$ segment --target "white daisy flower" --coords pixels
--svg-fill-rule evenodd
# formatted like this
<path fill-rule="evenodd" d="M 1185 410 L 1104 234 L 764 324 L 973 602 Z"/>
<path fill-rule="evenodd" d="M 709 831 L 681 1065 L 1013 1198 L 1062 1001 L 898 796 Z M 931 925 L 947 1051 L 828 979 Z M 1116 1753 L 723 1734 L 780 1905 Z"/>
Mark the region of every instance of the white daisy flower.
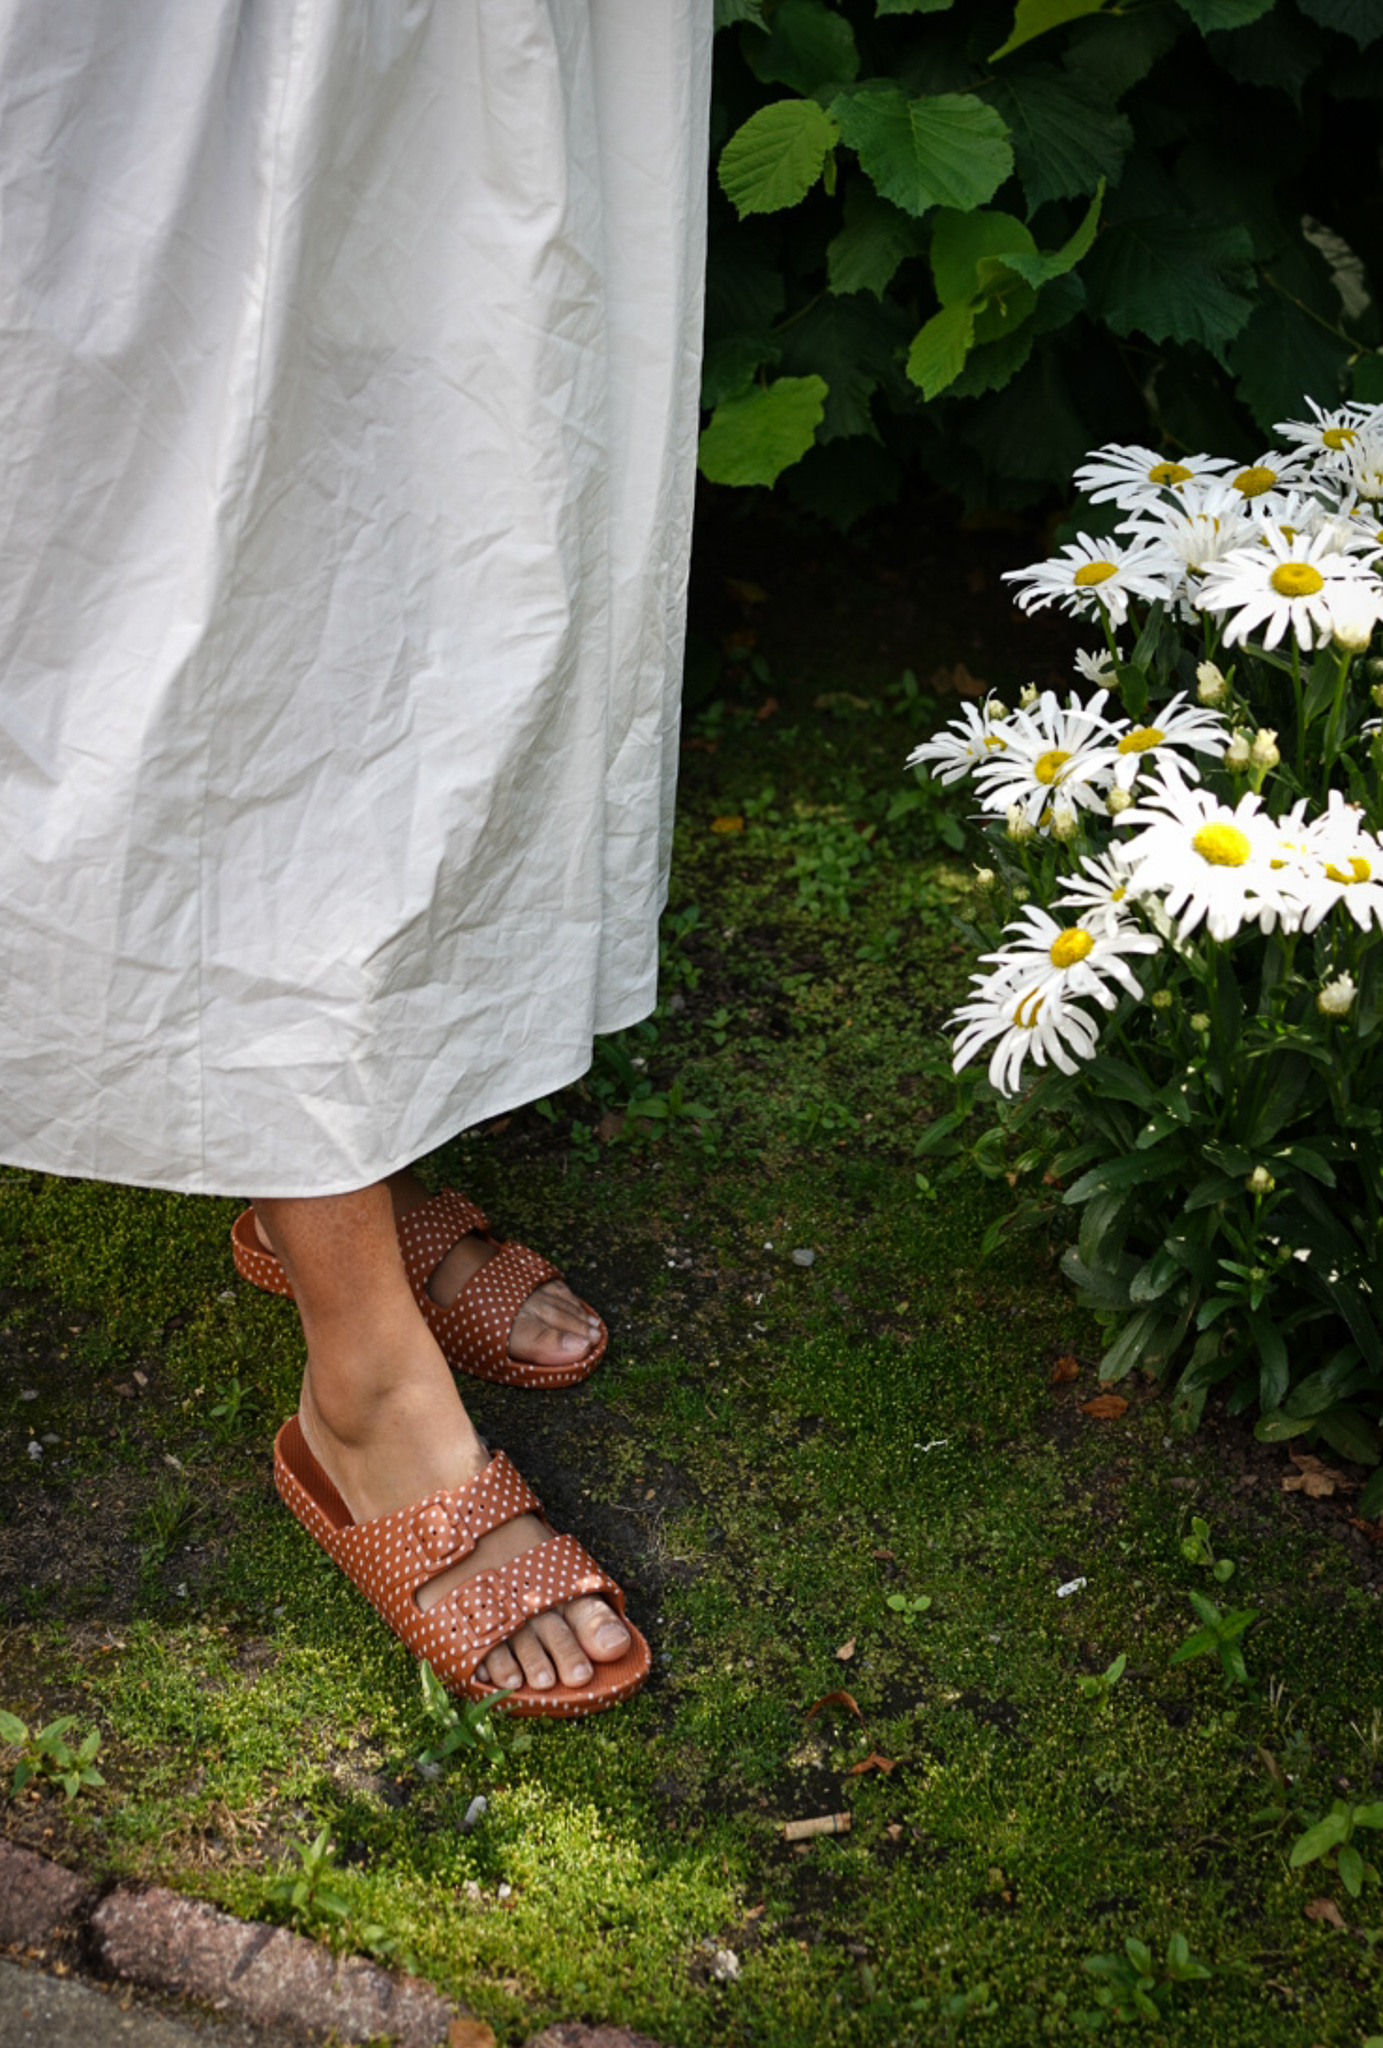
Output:
<path fill-rule="evenodd" d="M 1156 939 L 1127 924 L 1117 928 L 1103 924 L 1062 927 L 1043 910 L 1030 904 L 1006 931 L 1017 935 L 1013 943 L 982 958 L 995 965 L 991 975 L 972 977 L 977 996 L 956 1011 L 955 1021 L 965 1024 L 954 1050 L 953 1063 L 957 1072 L 985 1043 L 998 1039 L 990 1064 L 990 1080 L 1003 1093 L 1015 1092 L 1023 1060 L 1030 1053 L 1039 1065 L 1050 1059 L 1063 1071 L 1074 1072 L 1077 1058 L 1089 1057 L 1098 1039 L 1097 1026 L 1076 1005 L 1077 997 L 1090 996 L 1105 1010 L 1114 1010 L 1119 996 L 1111 981 L 1136 998 L 1143 994 L 1126 957 L 1158 950 Z"/>
<path fill-rule="evenodd" d="M 1003 732 L 1004 708 L 996 700 L 987 699 L 980 709 L 970 702 L 962 704 L 960 718 L 951 720 L 941 732 L 916 747 L 907 759 L 907 767 L 924 766 L 932 762 L 939 764 L 931 772 L 945 786 L 962 780 L 993 751 L 1002 749 L 1006 743 Z"/>
<path fill-rule="evenodd" d="M 1099 1025 L 1085 1010 L 1058 988 L 1044 996 L 1037 988 L 1026 990 L 1004 984 L 958 1007 L 951 1022 L 962 1027 L 953 1048 L 953 1068 L 957 1073 L 985 1046 L 997 1038 L 989 1063 L 989 1080 L 998 1092 L 1009 1096 L 1019 1092 L 1023 1062 L 1029 1056 L 1039 1065 L 1052 1064 L 1071 1075 L 1098 1047 Z"/>
<path fill-rule="evenodd" d="M 1332 617 L 1333 637 L 1337 645 L 1351 653 L 1362 653 L 1369 648 L 1376 628 L 1383 615 L 1383 583 L 1360 583 L 1343 585 L 1332 600 Z"/>
<path fill-rule="evenodd" d="M 1109 647 L 1101 647 L 1092 653 L 1078 649 L 1073 660 L 1076 670 L 1083 680 L 1097 687 L 1111 685 L 1114 675 L 1115 663 L 1123 657 L 1116 643 L 1112 653 Z"/>
<path fill-rule="evenodd" d="M 1159 494 L 1165 490 L 1179 490 L 1192 483 L 1204 481 L 1233 466 L 1231 459 L 1200 454 L 1173 459 L 1136 444 L 1107 444 L 1092 452 L 1074 473 L 1074 482 L 1095 504 L 1112 500 L 1128 505 L 1160 502 Z"/>
<path fill-rule="evenodd" d="M 1176 560 L 1183 574 L 1182 594 L 1190 594 L 1187 586 L 1213 563 L 1220 560 L 1236 547 L 1247 545 L 1256 535 L 1244 498 L 1227 479 L 1215 478 L 1186 485 L 1174 502 L 1141 504 L 1116 529 L 1136 540 L 1160 541 Z"/>
<path fill-rule="evenodd" d="M 1330 550 L 1322 538 L 1298 536 L 1293 542 L 1272 525 L 1264 525 L 1261 545 L 1237 550 L 1207 571 L 1195 600 L 1202 610 L 1233 614 L 1223 629 L 1226 646 L 1242 642 L 1261 627 L 1264 648 L 1274 648 L 1290 627 L 1299 645 L 1307 650 L 1333 633 L 1332 596 L 1346 583 L 1370 577 L 1371 572 L 1358 558 Z"/>
<path fill-rule="evenodd" d="M 1203 923 L 1212 938 L 1222 941 L 1233 937 L 1246 922 L 1255 921 L 1267 932 L 1281 919 L 1286 929 L 1295 929 L 1295 905 L 1285 886 L 1287 875 L 1278 828 L 1249 791 L 1232 808 L 1205 791 L 1188 787 L 1173 757 L 1159 765 L 1160 780 L 1144 791 L 1142 803 L 1125 813 L 1122 823 L 1143 828 L 1122 845 L 1123 857 L 1133 871 L 1128 890 L 1134 896 L 1160 896 L 1183 941 Z"/>
<path fill-rule="evenodd" d="M 1111 757 L 1115 730 L 1102 714 L 1109 692 L 1101 690 L 1084 705 L 1073 694 L 1063 710 L 1054 692 L 1044 692 L 1034 707 L 1016 712 L 1004 730 L 1005 747 L 978 764 L 974 773 L 980 802 L 984 809 L 1011 815 L 1017 809 L 1028 829 L 1050 825 L 1049 808 L 1059 792 L 1075 804 L 1099 809 L 1112 772 Z"/>
<path fill-rule="evenodd" d="M 1295 522 L 1297 529 L 1323 540 L 1332 551 L 1357 554 L 1371 559 L 1383 551 L 1383 530 L 1379 530 L 1379 509 L 1347 492 L 1344 499 L 1328 503 L 1318 498 L 1291 492 L 1273 521 L 1292 538 L 1293 514 L 1299 510 L 1301 516 Z"/>
<path fill-rule="evenodd" d="M 1352 402 L 1328 412 L 1308 396 L 1305 401 L 1314 417 L 1309 421 L 1287 421 L 1276 423 L 1272 430 L 1288 441 L 1303 447 L 1313 454 L 1337 455 L 1354 445 L 1359 435 L 1361 420 L 1372 410 Z"/>
<path fill-rule="evenodd" d="M 1067 892 L 1054 899 L 1054 907 L 1075 908 L 1081 913 L 1080 922 L 1093 929 L 1099 926 L 1117 929 L 1127 922 L 1131 871 L 1124 860 L 1122 847 L 1116 846 L 1099 855 L 1082 855 L 1081 866 L 1086 872 L 1069 876 Z"/>
<path fill-rule="evenodd" d="M 1004 572 L 1004 579 L 1024 586 L 1014 591 L 1015 601 L 1024 611 L 1036 611 L 1055 601 L 1068 612 L 1093 614 L 1102 609 L 1116 626 L 1125 622 L 1131 595 L 1151 601 L 1170 598 L 1177 586 L 1177 565 L 1162 543 L 1146 541 L 1122 548 L 1111 540 L 1096 541 L 1081 533 L 1075 542 L 1065 544 L 1059 556 L 1021 570 Z"/>
<path fill-rule="evenodd" d="M 1310 473 L 1310 460 L 1306 451 L 1300 449 L 1287 453 L 1270 450 L 1259 456 L 1256 460 L 1231 474 L 1228 480 L 1247 503 L 1262 498 L 1268 493 L 1282 491 L 1306 481 Z"/>
<path fill-rule="evenodd" d="M 1362 929 L 1383 925 L 1383 846 L 1366 825 L 1362 811 L 1335 789 L 1329 792 L 1327 809 L 1293 838 L 1292 849 L 1297 856 L 1285 874 L 1302 930 L 1309 934 L 1340 904 Z"/>
<path fill-rule="evenodd" d="M 1358 499 L 1365 501 L 1373 508 L 1376 518 L 1383 495 L 1383 434 L 1376 430 L 1361 432 L 1357 440 L 1339 457 L 1338 472 L 1343 487 Z"/>
<path fill-rule="evenodd" d="M 1114 780 L 1117 787 L 1132 788 L 1141 767 L 1157 759 L 1163 749 L 1181 747 L 1221 759 L 1230 732 L 1223 718 L 1215 711 L 1191 705 L 1183 691 L 1166 702 L 1147 723 L 1128 727 L 1117 740 Z M 1181 762 L 1183 773 L 1193 780 L 1199 780 L 1199 770 L 1192 761 Z"/>

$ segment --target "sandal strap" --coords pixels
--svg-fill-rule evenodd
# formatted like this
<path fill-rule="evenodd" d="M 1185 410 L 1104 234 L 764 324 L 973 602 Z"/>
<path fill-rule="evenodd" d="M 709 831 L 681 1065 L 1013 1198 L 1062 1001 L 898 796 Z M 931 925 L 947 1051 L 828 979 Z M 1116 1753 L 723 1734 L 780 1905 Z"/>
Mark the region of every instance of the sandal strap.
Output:
<path fill-rule="evenodd" d="M 483 1472 L 466 1486 L 433 1493 L 406 1507 L 364 1523 L 348 1522 L 331 1530 L 327 1548 L 368 1596 L 389 1618 L 396 1603 L 413 1609 L 417 1590 L 471 1553 L 481 1538 L 521 1515 L 542 1512 L 540 1502 L 503 1452 L 497 1452 Z"/>
<path fill-rule="evenodd" d="M 474 1203 L 454 1189 L 446 1188 L 408 1211 L 397 1221 L 397 1236 L 409 1285 L 420 1302 L 428 1300 L 428 1283 L 449 1251 L 463 1238 L 475 1232 L 489 1234 L 489 1217 Z"/>
<path fill-rule="evenodd" d="M 502 1243 L 445 1308 L 424 1292 L 420 1297 L 421 1309 L 446 1357 L 465 1357 L 468 1370 L 480 1377 L 509 1381 L 526 1369 L 516 1367 L 508 1352 L 512 1327 L 525 1301 L 542 1283 L 561 1276 L 558 1268 L 529 1248 L 513 1240 Z"/>
<path fill-rule="evenodd" d="M 561 1533 L 525 1551 L 494 1570 L 473 1574 L 417 1619 L 418 1650 L 444 1678 L 454 1683 L 468 1681 L 484 1658 L 534 1616 L 584 1594 L 601 1594 L 622 1617 L 624 1605 L 620 1588 L 573 1537 Z"/>

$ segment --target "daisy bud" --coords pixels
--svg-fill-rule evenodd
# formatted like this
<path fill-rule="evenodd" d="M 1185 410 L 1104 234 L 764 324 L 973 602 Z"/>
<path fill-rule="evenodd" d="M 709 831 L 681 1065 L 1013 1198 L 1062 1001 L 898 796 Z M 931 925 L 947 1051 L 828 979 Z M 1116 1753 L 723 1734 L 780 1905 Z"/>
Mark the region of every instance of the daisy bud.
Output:
<path fill-rule="evenodd" d="M 1328 1017 L 1345 1017 L 1352 1008 L 1357 992 L 1353 977 L 1347 972 L 1321 986 L 1317 999 L 1317 1007 L 1321 1014 Z"/>
<path fill-rule="evenodd" d="M 1264 769 L 1272 769 L 1280 764 L 1280 754 L 1277 744 L 1277 732 L 1271 729 L 1260 729 L 1253 739 L 1250 751 L 1250 758 L 1253 766 Z"/>
<path fill-rule="evenodd" d="M 1247 1179 L 1245 1185 L 1247 1190 L 1257 1196 L 1265 1195 L 1271 1192 L 1276 1184 L 1274 1176 L 1262 1165 L 1255 1167 Z"/>
<path fill-rule="evenodd" d="M 1379 616 L 1378 599 L 1367 586 L 1342 583 L 1331 599 L 1330 614 L 1333 641 L 1338 648 L 1351 653 L 1363 653 L 1369 648 Z"/>
<path fill-rule="evenodd" d="M 1383 685 L 1383 658 L 1374 657 L 1365 663 L 1365 674 L 1374 686 Z"/>
<path fill-rule="evenodd" d="M 1002 720 L 1010 715 L 1006 703 L 992 695 L 986 699 L 985 708 L 986 719 L 991 722 Z"/>
<path fill-rule="evenodd" d="M 1370 692 L 1370 696 L 1376 707 L 1383 709 L 1383 681 L 1372 685 Z"/>
<path fill-rule="evenodd" d="M 1172 1006 L 1173 996 L 1170 990 L 1162 988 L 1153 992 L 1150 998 L 1151 1007 L 1159 1011 L 1166 1011 Z"/>
<path fill-rule="evenodd" d="M 1036 685 L 1030 684 L 1023 687 L 1019 696 L 1019 704 L 1021 709 L 1027 709 L 1037 702 L 1040 694 Z"/>
<path fill-rule="evenodd" d="M 1050 834 L 1060 842 L 1067 842 L 1075 837 L 1079 828 L 1075 809 L 1068 798 L 1058 796 L 1051 806 L 1050 821 Z"/>
<path fill-rule="evenodd" d="M 1222 702 L 1227 692 L 1227 683 L 1223 674 L 1216 664 L 1207 661 L 1200 664 L 1196 669 L 1198 699 L 1203 705 L 1212 706 Z"/>
<path fill-rule="evenodd" d="M 1105 801 L 1107 811 L 1112 817 L 1132 807 L 1134 801 L 1133 792 L 1115 786 L 1107 795 Z"/>
<path fill-rule="evenodd" d="M 994 870 L 985 867 L 975 869 L 974 887 L 978 890 L 987 892 L 995 887 L 996 877 Z"/>
<path fill-rule="evenodd" d="M 1207 1013 L 1197 1012 L 1192 1014 L 1189 1020 L 1190 1027 L 1199 1034 L 1204 1034 L 1209 1032 L 1211 1020 Z"/>
<path fill-rule="evenodd" d="M 1224 758 L 1225 765 L 1233 771 L 1240 772 L 1248 767 L 1251 757 L 1251 743 L 1247 732 L 1235 731 L 1225 751 Z"/>
<path fill-rule="evenodd" d="M 1036 829 L 1029 821 L 1021 804 L 1015 802 L 1009 808 L 1007 814 L 1007 837 L 1017 843 L 1024 843 L 1033 837 Z"/>

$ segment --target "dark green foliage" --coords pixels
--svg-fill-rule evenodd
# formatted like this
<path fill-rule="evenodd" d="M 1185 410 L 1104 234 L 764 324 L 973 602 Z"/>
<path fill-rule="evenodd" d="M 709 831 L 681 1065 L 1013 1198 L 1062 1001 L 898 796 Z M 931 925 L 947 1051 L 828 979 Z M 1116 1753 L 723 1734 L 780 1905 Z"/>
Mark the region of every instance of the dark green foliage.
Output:
<path fill-rule="evenodd" d="M 1274 423 L 1307 394 L 1325 404 L 1372 391 L 1379 378 L 1380 202 L 1377 169 L 1383 102 L 1383 11 L 1374 0 L 1184 0 L 1123 8 L 1080 0 L 729 0 L 719 6 L 705 400 L 711 412 L 701 466 L 712 482 L 773 484 L 844 525 L 896 495 L 907 469 L 919 469 L 972 502 L 1024 504 L 1065 479 L 1074 456 L 1110 437 L 1184 448 L 1215 440 L 1268 444 Z"/>

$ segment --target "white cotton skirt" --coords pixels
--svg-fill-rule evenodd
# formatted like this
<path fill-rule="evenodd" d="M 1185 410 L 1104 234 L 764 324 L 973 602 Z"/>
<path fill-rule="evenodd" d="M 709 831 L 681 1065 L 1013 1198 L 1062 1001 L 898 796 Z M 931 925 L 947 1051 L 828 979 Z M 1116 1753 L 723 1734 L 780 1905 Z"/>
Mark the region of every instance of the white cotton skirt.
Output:
<path fill-rule="evenodd" d="M 325 1195 L 369 1183 L 480 1119 L 572 1081 L 588 1066 L 592 1035 L 625 1027 L 652 1007 L 668 858 L 695 443 L 711 0 L 0 0 L 0 1161 L 62 1174 L 211 1193 Z"/>

